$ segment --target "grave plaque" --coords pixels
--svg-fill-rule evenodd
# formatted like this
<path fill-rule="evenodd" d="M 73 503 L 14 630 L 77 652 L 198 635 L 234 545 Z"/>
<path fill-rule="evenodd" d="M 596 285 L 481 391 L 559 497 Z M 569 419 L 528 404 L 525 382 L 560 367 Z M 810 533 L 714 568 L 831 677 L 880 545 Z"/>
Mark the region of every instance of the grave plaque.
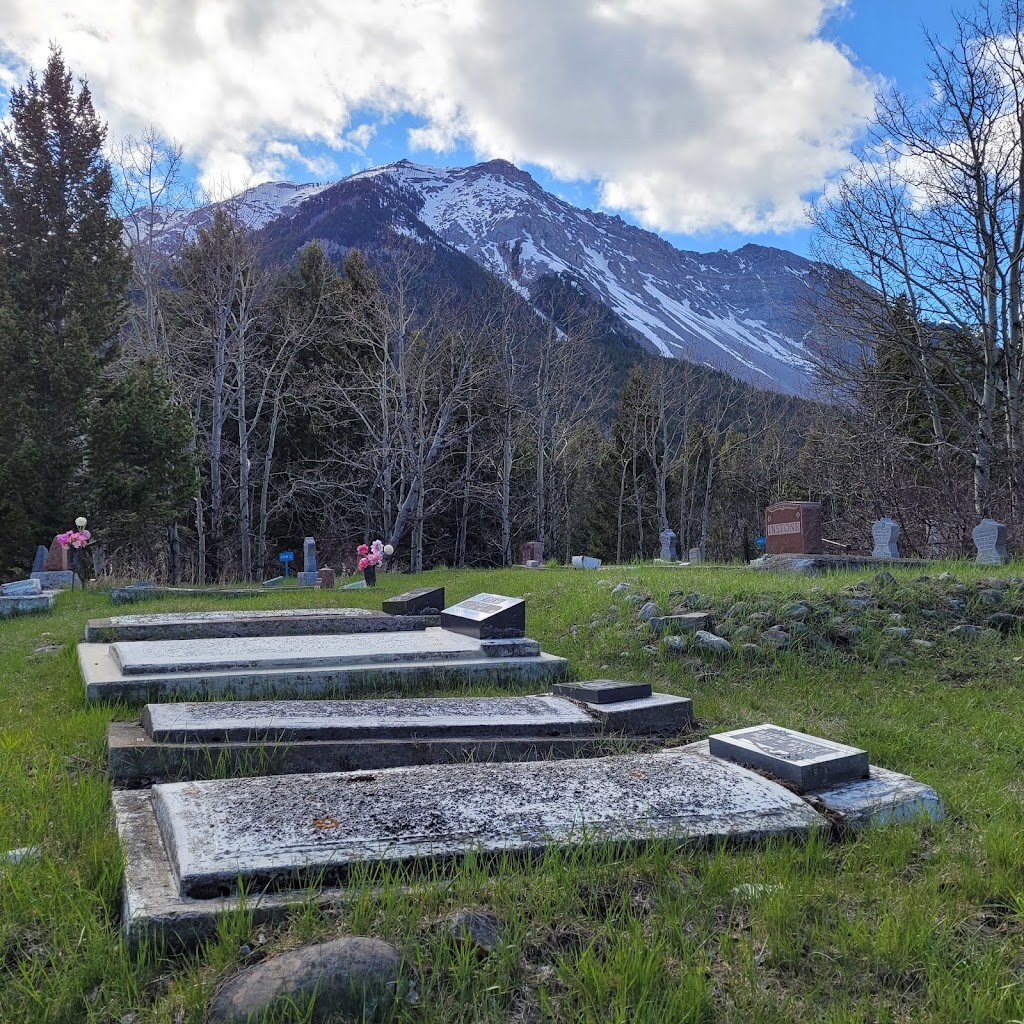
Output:
<path fill-rule="evenodd" d="M 481 593 L 441 612 L 441 627 L 450 631 L 481 639 L 516 638 L 525 637 L 525 603 L 524 599 L 486 593 Z"/>
<path fill-rule="evenodd" d="M 600 679 L 585 682 L 557 684 L 551 688 L 556 695 L 579 701 L 602 704 L 643 699 L 652 696 L 651 684 L 645 683 L 637 683 Z"/>
<path fill-rule="evenodd" d="M 867 751 L 770 724 L 764 724 L 708 737 L 711 755 L 736 761 L 745 766 L 763 770 L 794 783 L 799 792 L 812 791 L 867 776 L 869 767 Z"/>
<path fill-rule="evenodd" d="M 702 563 L 704 560 L 700 547 L 694 547 L 689 549 L 688 554 L 688 561 L 691 563 Z"/>
<path fill-rule="evenodd" d="M 897 544 L 901 531 L 900 525 L 887 516 L 873 523 L 872 530 L 873 545 L 872 558 L 900 558 Z"/>
<path fill-rule="evenodd" d="M 325 567 L 317 570 L 317 586 L 321 589 L 334 589 L 336 582 L 336 574 L 334 569 L 329 567 Z"/>
<path fill-rule="evenodd" d="M 821 504 L 817 502 L 782 502 L 766 508 L 766 553 L 770 555 L 787 554 L 821 554 L 823 550 L 821 516 Z"/>
<path fill-rule="evenodd" d="M 972 537 L 978 553 L 975 560 L 976 564 L 987 565 L 1006 565 L 1010 560 L 1006 550 L 1006 540 L 1007 528 L 1005 524 L 986 518 L 972 531 Z"/>
<path fill-rule="evenodd" d="M 384 601 L 382 605 L 382 611 L 387 614 L 398 615 L 415 615 L 440 613 L 445 607 L 445 596 L 444 587 L 424 587 L 414 589 Z"/>

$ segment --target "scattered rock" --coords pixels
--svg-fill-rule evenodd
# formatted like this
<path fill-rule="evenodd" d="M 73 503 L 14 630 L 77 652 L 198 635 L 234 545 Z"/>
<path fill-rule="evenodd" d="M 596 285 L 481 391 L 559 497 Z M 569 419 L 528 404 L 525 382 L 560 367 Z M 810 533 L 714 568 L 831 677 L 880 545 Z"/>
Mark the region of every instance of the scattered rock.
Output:
<path fill-rule="evenodd" d="M 902 613 L 896 612 L 891 612 L 888 617 L 890 622 L 898 623 L 902 622 L 904 617 Z"/>
<path fill-rule="evenodd" d="M 694 646 L 718 655 L 723 655 L 731 653 L 732 649 L 729 641 L 705 630 L 698 630 L 694 635 Z"/>
<path fill-rule="evenodd" d="M 996 577 L 986 577 L 977 581 L 977 586 L 981 589 L 990 589 L 997 590 L 1001 592 L 1007 590 L 1009 585 L 1007 581 Z"/>
<path fill-rule="evenodd" d="M 931 582 L 931 577 L 926 574 L 921 574 L 912 581 L 916 584 L 923 584 Z"/>
<path fill-rule="evenodd" d="M 854 625 L 842 625 L 834 630 L 833 636 L 837 644 L 848 647 L 854 645 L 860 638 L 862 634 L 861 627 Z"/>
<path fill-rule="evenodd" d="M 882 631 L 882 636 L 888 639 L 905 640 L 910 638 L 911 634 L 911 630 L 907 627 L 894 626 L 886 628 Z"/>
<path fill-rule="evenodd" d="M 863 611 L 873 606 L 876 602 L 871 598 L 850 598 L 848 601 L 848 607 L 854 611 Z"/>
<path fill-rule="evenodd" d="M 637 611 L 637 616 L 640 621 L 648 621 L 659 615 L 659 609 L 657 604 L 652 601 L 648 601 Z"/>
<path fill-rule="evenodd" d="M 665 638 L 663 645 L 665 650 L 674 653 L 688 653 L 692 644 L 691 637 L 682 635 L 673 635 Z"/>
<path fill-rule="evenodd" d="M 966 610 L 966 606 L 965 602 L 957 598 L 949 598 L 947 602 L 949 610 L 957 614 L 963 614 Z"/>
<path fill-rule="evenodd" d="M 611 594 L 614 596 L 620 595 L 628 593 L 630 588 L 630 584 L 626 582 L 621 582 L 611 589 Z"/>
<path fill-rule="evenodd" d="M 878 587 L 888 587 L 896 585 L 896 579 L 889 571 L 883 571 L 876 574 L 873 579 L 874 584 Z"/>
<path fill-rule="evenodd" d="M 641 605 L 649 600 L 646 595 L 638 594 L 627 594 L 624 599 L 626 602 L 637 605 Z"/>
<path fill-rule="evenodd" d="M 807 617 L 810 613 L 810 608 L 806 603 L 798 602 L 787 607 L 782 613 L 782 617 L 791 620 L 801 620 Z"/>
<path fill-rule="evenodd" d="M 953 574 L 949 572 L 943 572 L 936 578 L 940 581 L 945 582 L 950 582 L 954 583 L 958 582 L 957 577 Z"/>
<path fill-rule="evenodd" d="M 778 626 L 774 626 L 769 629 L 761 632 L 761 639 L 767 643 L 771 644 L 780 649 L 787 649 L 790 643 L 790 634 Z"/>
<path fill-rule="evenodd" d="M 886 652 L 882 652 L 879 657 L 879 660 L 888 667 L 893 668 L 906 668 L 908 664 L 907 660 L 899 656 Z"/>
<path fill-rule="evenodd" d="M 994 588 L 981 590 L 978 595 L 978 599 L 981 604 L 990 607 L 997 607 L 1002 605 L 1005 599 L 1002 591 Z"/>
<path fill-rule="evenodd" d="M 989 628 L 998 629 L 1002 634 L 1007 634 L 1024 629 L 1024 616 L 1004 612 L 1000 612 L 988 616 L 985 620 L 985 626 Z"/>
<path fill-rule="evenodd" d="M 500 943 L 500 921 L 493 915 L 484 911 L 460 910 L 452 913 L 445 920 L 445 928 L 458 945 L 471 949 L 481 958 L 495 951 Z"/>
<path fill-rule="evenodd" d="M 347 1014 L 361 1020 L 369 1019 L 392 1002 L 397 992 L 402 957 L 394 947 L 378 939 L 352 936 L 306 947 L 280 954 L 244 970 L 229 980 L 219 989 L 211 1003 L 209 1017 L 213 1024 L 241 1024 L 259 1018 L 277 1004 L 288 999 L 303 1004 L 313 1003 L 312 1013 L 303 1020 L 324 1022 L 333 1014 Z"/>
<path fill-rule="evenodd" d="M 766 612 L 757 612 L 750 614 L 747 618 L 747 623 L 753 626 L 770 624 L 773 620 L 774 616 Z"/>
<path fill-rule="evenodd" d="M 763 654 L 762 650 L 757 644 L 749 643 L 743 643 L 739 650 L 740 654 L 744 659 L 751 660 L 757 660 L 761 658 Z"/>
<path fill-rule="evenodd" d="M 933 642 L 921 639 L 915 639 L 910 642 L 915 646 L 921 649 L 928 650 L 933 649 L 935 645 Z"/>
<path fill-rule="evenodd" d="M 980 631 L 978 627 L 972 624 L 961 624 L 950 629 L 949 634 L 960 639 L 976 639 Z"/>

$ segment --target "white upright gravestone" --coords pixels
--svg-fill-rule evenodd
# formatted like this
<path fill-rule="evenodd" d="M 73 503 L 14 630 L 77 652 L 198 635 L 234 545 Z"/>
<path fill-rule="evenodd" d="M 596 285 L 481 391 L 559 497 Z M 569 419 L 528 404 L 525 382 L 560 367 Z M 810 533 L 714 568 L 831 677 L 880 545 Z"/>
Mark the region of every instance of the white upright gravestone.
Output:
<path fill-rule="evenodd" d="M 1005 524 L 986 518 L 972 531 L 972 538 L 977 549 L 976 564 L 987 565 L 1006 565 L 1010 560 L 1006 550 L 1006 540 L 1007 528 Z"/>
<path fill-rule="evenodd" d="M 897 544 L 901 531 L 900 525 L 887 516 L 873 523 L 872 529 L 873 545 L 872 558 L 899 558 L 900 556 Z"/>

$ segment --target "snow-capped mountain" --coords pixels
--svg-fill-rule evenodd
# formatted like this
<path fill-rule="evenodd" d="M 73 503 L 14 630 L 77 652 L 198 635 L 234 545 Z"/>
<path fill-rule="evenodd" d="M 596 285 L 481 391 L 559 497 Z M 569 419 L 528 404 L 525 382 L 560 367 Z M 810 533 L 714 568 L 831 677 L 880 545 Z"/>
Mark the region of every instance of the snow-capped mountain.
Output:
<path fill-rule="evenodd" d="M 432 168 L 405 161 L 364 171 L 331 185 L 263 184 L 239 197 L 240 218 L 252 228 L 264 228 L 292 248 L 313 237 L 335 239 L 340 246 L 358 244 L 345 225 L 357 217 L 433 245 L 444 242 L 529 298 L 548 275 L 571 275 L 621 320 L 639 344 L 665 355 L 706 363 L 759 385 L 792 393 L 806 392 L 812 368 L 808 342 L 814 330 L 811 307 L 823 280 L 823 267 L 783 250 L 750 245 L 733 252 L 699 253 L 680 250 L 658 236 L 625 223 L 621 218 L 575 207 L 542 189 L 530 175 L 507 162 L 496 160 L 466 168 Z"/>

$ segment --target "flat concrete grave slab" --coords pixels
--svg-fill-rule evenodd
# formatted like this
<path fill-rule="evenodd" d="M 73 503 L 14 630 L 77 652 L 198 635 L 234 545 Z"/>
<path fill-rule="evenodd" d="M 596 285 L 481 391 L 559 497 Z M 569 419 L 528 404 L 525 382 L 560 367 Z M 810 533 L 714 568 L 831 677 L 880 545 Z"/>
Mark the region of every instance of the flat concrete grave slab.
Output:
<path fill-rule="evenodd" d="M 438 613 L 445 608 L 445 592 L 444 587 L 425 587 L 414 589 L 386 600 L 382 604 L 382 609 L 385 613 L 397 616 L 416 615 L 422 614 L 429 609 L 434 613 Z"/>
<path fill-rule="evenodd" d="M 686 698 L 656 693 L 648 698 L 598 706 L 577 703 L 557 696 L 320 701 L 217 702 L 146 705 L 139 723 L 112 722 L 108 732 L 108 767 L 115 785 L 130 786 L 230 774 L 253 775 L 323 772 L 467 761 L 512 761 L 609 753 L 608 739 L 615 735 L 615 750 L 622 744 L 647 747 L 665 734 L 687 732 L 692 726 L 691 702 Z"/>
<path fill-rule="evenodd" d="M 651 696 L 653 687 L 648 683 L 637 683 L 600 679 L 583 682 L 557 684 L 552 688 L 555 694 L 574 700 L 584 701 L 590 703 L 602 704 L 639 699 Z"/>
<path fill-rule="evenodd" d="M 304 666 L 313 667 L 359 663 L 416 661 L 440 657 L 454 659 L 477 656 L 483 651 L 480 642 L 439 628 L 421 631 L 373 634 L 298 636 L 284 638 L 264 636 L 210 640 L 175 640 L 148 642 L 119 642 L 112 645 L 113 658 L 124 675 L 144 675 L 193 671 Z"/>
<path fill-rule="evenodd" d="M 482 639 L 517 637 L 525 637 L 525 603 L 523 599 L 487 593 L 480 593 L 441 612 L 441 626 L 454 632 Z"/>
<path fill-rule="evenodd" d="M 711 755 L 730 759 L 750 767 L 764 770 L 795 785 L 801 793 L 868 776 L 869 767 L 867 751 L 770 724 L 765 724 L 709 736 L 709 747 Z"/>
<path fill-rule="evenodd" d="M 238 908 L 237 888 L 240 881 L 253 893 L 268 890 L 260 900 L 302 899 L 310 882 L 342 882 L 349 868 L 362 863 L 417 861 L 456 857 L 471 851 L 499 853 L 610 842 L 665 840 L 683 843 L 757 839 L 784 834 L 805 834 L 825 821 L 794 793 L 737 765 L 709 757 L 663 752 L 550 762 L 429 766 L 313 776 L 299 775 L 158 785 L 146 792 L 115 792 L 114 803 L 126 859 L 125 923 L 129 931 L 151 932 L 180 925 L 194 932 L 199 918 Z"/>
<path fill-rule="evenodd" d="M 57 592 L 45 590 L 38 594 L 19 596 L 0 596 L 0 618 L 14 617 L 19 615 L 51 611 Z"/>
<path fill-rule="evenodd" d="M 253 699 L 342 695 L 361 687 L 400 689 L 409 685 L 456 685 L 467 682 L 557 682 L 568 674 L 568 661 L 542 653 L 537 642 L 528 639 L 478 640 L 435 627 L 415 631 L 284 637 L 252 637 L 209 640 L 126 642 L 78 645 L 79 663 L 86 687 L 86 701 L 105 700 L 138 703 L 225 697 Z"/>
<path fill-rule="evenodd" d="M 86 625 L 85 638 L 87 642 L 225 638 L 257 636 L 284 636 L 420 630 L 437 622 L 423 617 L 402 618 L 363 608 L 324 608 L 250 611 L 214 611 L 132 615 L 89 620 Z"/>
<path fill-rule="evenodd" d="M 266 595 L 273 592 L 262 588 L 233 589 L 211 588 L 191 588 L 165 587 L 153 585 L 129 585 L 129 586 L 111 589 L 111 602 L 115 604 L 132 603 L 169 597 L 181 597 L 193 599 L 206 599 L 210 598 L 229 599 L 248 598 Z"/>

